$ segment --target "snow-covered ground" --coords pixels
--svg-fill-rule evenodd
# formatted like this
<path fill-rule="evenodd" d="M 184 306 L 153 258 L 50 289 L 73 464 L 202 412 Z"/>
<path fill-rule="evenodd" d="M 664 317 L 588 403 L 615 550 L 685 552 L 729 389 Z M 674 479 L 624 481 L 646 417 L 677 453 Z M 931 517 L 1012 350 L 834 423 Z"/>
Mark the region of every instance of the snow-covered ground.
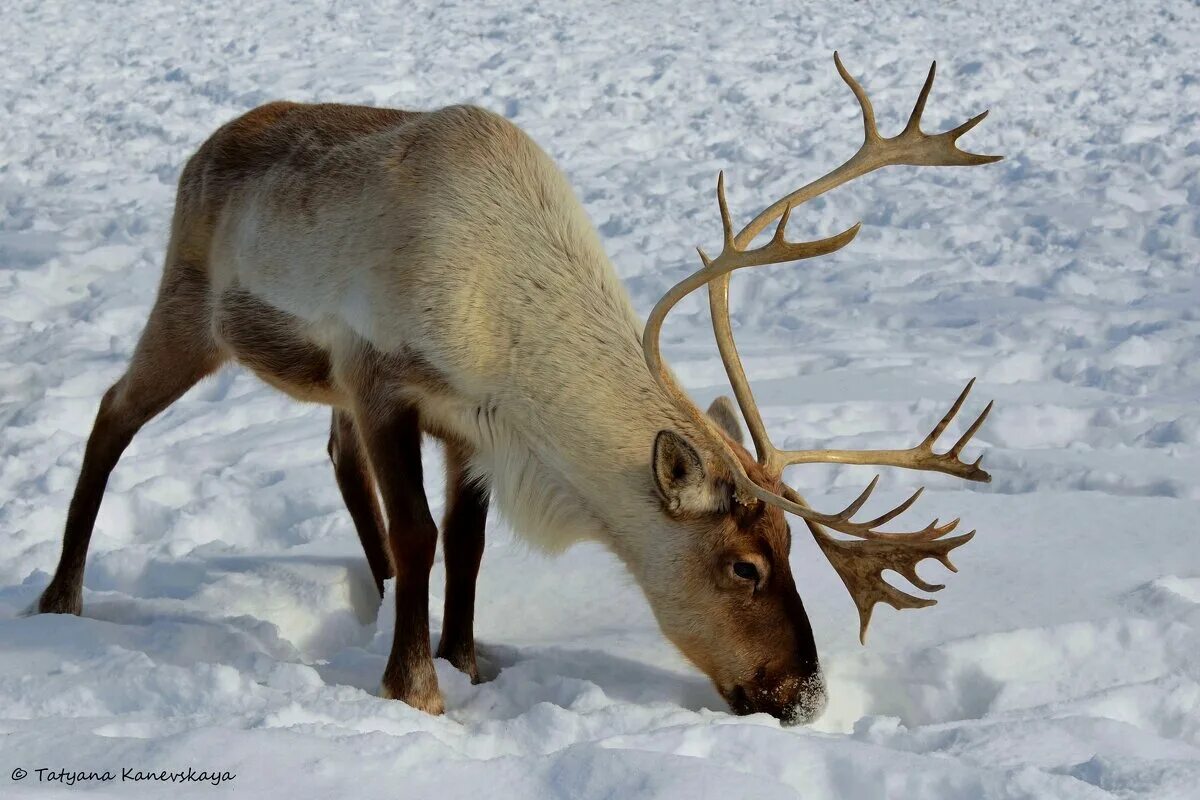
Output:
<path fill-rule="evenodd" d="M 164 797 L 161 783 L 120 783 L 120 768 L 231 771 L 237 778 L 184 792 L 266 798 L 518 797 L 997 798 L 1195 797 L 1200 780 L 1200 131 L 1200 11 L 1193 2 L 967 0 L 957 3 L 673 3 L 343 2 L 293 3 L 13 0 L 0 27 L 0 797 Z M 885 474 L 878 505 L 928 482 L 914 520 L 961 514 L 980 534 L 960 552 L 937 607 L 912 613 L 878 609 L 868 648 L 858 646 L 854 605 L 812 543 L 797 538 L 792 560 L 830 681 L 830 708 L 814 727 L 785 730 L 767 716 L 737 718 L 658 633 L 644 601 L 611 556 L 585 545 L 551 561 L 516 544 L 502 521 L 490 520 L 476 626 L 492 681 L 475 687 L 439 661 L 448 714 L 435 719 L 375 695 L 391 635 L 324 456 L 328 411 L 296 404 L 232 368 L 203 383 L 142 432 L 112 477 L 93 542 L 82 617 L 22 617 L 48 580 L 95 404 L 127 360 L 154 294 L 177 175 L 188 154 L 222 121 L 271 98 L 428 107 L 469 100 L 518 122 L 564 165 L 642 313 L 720 236 L 712 185 L 722 167 L 740 219 L 851 154 L 860 134 L 855 103 L 832 69 L 834 48 L 872 92 L 885 132 L 902 124 L 931 57 L 941 65 L 927 120 L 943 128 L 989 106 L 993 115 L 963 143 L 1008 160 L 974 170 L 891 169 L 795 213 L 793 234 L 828 234 L 862 218 L 863 234 L 841 254 L 734 279 L 737 333 L 771 429 L 790 446 L 905 446 L 916 441 L 971 375 L 998 407 L 978 438 L 996 480 L 986 488 L 915 474 Z M 669 324 L 667 354 L 699 401 L 726 390 L 702 303 L 689 299 Z M 845 501 L 873 474 L 865 468 L 797 467 L 791 480 L 824 509 Z M 48 783 L 36 769 L 116 771 L 115 782 Z M 430 447 L 429 494 L 440 510 L 440 470 Z"/>

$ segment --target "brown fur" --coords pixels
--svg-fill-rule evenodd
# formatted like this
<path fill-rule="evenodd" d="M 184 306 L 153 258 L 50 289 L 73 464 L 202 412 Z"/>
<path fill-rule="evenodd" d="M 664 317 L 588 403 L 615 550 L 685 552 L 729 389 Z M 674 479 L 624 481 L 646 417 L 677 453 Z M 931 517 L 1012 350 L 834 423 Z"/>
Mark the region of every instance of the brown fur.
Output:
<path fill-rule="evenodd" d="M 216 321 L 218 337 L 238 361 L 267 383 L 299 400 L 334 405 L 342 403 L 342 397 L 334 390 L 329 355 L 302 335 L 300 322 L 293 317 L 258 300 L 248 292 L 230 288 L 219 297 Z"/>
<path fill-rule="evenodd" d="M 138 430 L 206 375 L 216 370 L 225 359 L 208 334 L 206 276 L 192 264 L 176 264 L 164 273 L 157 301 L 134 353 L 129 370 L 105 393 L 86 447 L 82 468 L 68 511 L 62 553 L 54 577 L 39 601 L 39 612 L 81 614 L 84 565 L 92 531 L 109 474 Z"/>
<path fill-rule="evenodd" d="M 489 497 L 487 487 L 477 480 L 472 480 L 468 469 L 469 453 L 461 443 L 449 443 L 446 449 L 446 483 L 448 491 L 446 512 L 442 527 L 446 583 L 443 629 L 436 656 L 444 658 L 478 683 L 480 676 L 476 661 L 473 627 L 475 588 L 484 548 L 484 532 Z"/>
<path fill-rule="evenodd" d="M 203 179 L 211 191 L 236 190 L 267 171 L 283 167 L 301 169 L 312 166 L 327 156 L 332 146 L 400 125 L 421 113 L 416 112 L 334 104 L 305 104 L 277 101 L 259 107 L 221 127 L 198 151 L 194 161 L 203 166 Z"/>
<path fill-rule="evenodd" d="M 352 415 L 345 410 L 335 409 L 332 415 L 330 436 L 327 450 L 334 468 L 336 480 L 363 547 L 378 593 L 383 597 L 385 581 L 395 575 L 387 539 L 387 529 L 377 497 L 377 489 Z"/>

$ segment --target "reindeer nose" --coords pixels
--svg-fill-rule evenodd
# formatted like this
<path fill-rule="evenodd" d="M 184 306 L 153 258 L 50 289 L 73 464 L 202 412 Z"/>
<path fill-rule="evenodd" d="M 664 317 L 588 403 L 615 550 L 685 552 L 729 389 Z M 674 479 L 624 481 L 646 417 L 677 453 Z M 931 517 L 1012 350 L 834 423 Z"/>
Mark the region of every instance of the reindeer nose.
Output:
<path fill-rule="evenodd" d="M 782 725 L 790 726 L 814 722 L 824 712 L 827 702 L 827 693 L 822 673 L 818 670 L 803 678 L 791 676 L 778 680 L 758 680 L 751 684 L 736 686 L 726 697 L 734 713 L 741 715 L 756 713 L 767 713 L 779 719 Z"/>
<path fill-rule="evenodd" d="M 799 688 L 793 701 L 783 708 L 779 718 L 782 725 L 787 726 L 812 723 L 818 719 L 826 708 L 828 697 L 822 674 L 818 672 L 800 682 Z"/>

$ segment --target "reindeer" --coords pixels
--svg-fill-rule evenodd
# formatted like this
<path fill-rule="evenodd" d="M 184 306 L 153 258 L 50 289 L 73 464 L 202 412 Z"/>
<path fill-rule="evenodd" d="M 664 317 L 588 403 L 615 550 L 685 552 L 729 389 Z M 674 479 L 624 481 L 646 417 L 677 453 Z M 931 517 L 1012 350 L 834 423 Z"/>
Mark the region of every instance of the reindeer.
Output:
<path fill-rule="evenodd" d="M 877 482 L 838 513 L 817 512 L 781 480 L 787 465 L 822 462 L 878 465 L 939 472 L 973 481 L 990 480 L 978 463 L 964 463 L 959 454 L 986 419 L 990 404 L 948 451 L 935 454 L 934 444 L 965 401 L 970 383 L 921 444 L 906 450 L 780 450 L 769 441 L 733 341 L 726 293 L 732 271 L 828 255 L 853 241 L 859 224 L 822 241 L 792 243 L 784 234 L 794 207 L 884 165 L 979 165 L 999 159 L 960 150 L 955 142 L 984 118 L 986 112 L 947 132 L 926 135 L 919 125 L 937 68 L 932 66 L 907 124 L 894 138 L 879 135 L 869 98 L 835 53 L 836 68 L 860 104 L 866 137 L 854 156 L 830 173 L 778 200 L 735 234 L 721 176 L 717 194 L 724 235 L 721 253 L 667 292 L 642 326 L 581 205 L 553 161 L 516 126 L 485 110 L 467 105 L 420 112 L 324 104 L 269 103 L 223 126 L 199 148 L 182 172 L 160 290 L 127 372 L 103 395 L 67 516 L 60 563 L 37 605 L 40 612 L 80 614 L 86 551 L 108 476 L 136 432 L 202 378 L 232 359 L 292 397 L 333 407 L 328 453 L 377 587 L 395 576 L 397 613 L 393 643 L 380 693 L 436 715 L 444 710 L 430 651 L 428 581 L 439 533 L 424 493 L 420 445 L 424 433 L 445 444 L 448 493 L 442 531 L 446 577 L 444 626 L 436 654 L 478 681 L 473 631 L 474 593 L 490 496 L 521 537 L 551 553 L 583 539 L 602 542 L 621 559 L 644 592 L 665 635 L 708 676 L 736 713 L 768 712 L 786 723 L 811 722 L 825 707 L 826 691 L 812 632 L 788 562 L 791 538 L 784 511 L 801 518 L 844 582 L 859 611 L 861 638 L 879 601 L 901 610 L 934 604 L 884 583 L 882 570 L 892 569 L 926 592 L 943 588 L 918 578 L 915 565 L 929 557 L 954 570 L 947 555 L 975 532 L 949 537 L 958 520 L 902 534 L 877 530 L 914 504 L 920 491 L 875 520 L 853 521 Z M 661 358 L 659 339 L 663 319 L 680 298 L 707 285 L 717 343 L 757 454 L 747 451 L 731 401 L 720 397 L 705 414 L 685 394 Z M 773 238 L 756 248 L 751 243 L 773 221 Z"/>

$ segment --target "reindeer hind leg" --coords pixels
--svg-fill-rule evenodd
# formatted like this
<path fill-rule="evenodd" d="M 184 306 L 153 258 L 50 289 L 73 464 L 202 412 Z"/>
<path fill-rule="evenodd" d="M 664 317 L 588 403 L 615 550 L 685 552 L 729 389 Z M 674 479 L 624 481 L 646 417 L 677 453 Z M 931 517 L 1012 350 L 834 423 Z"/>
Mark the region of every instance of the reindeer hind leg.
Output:
<path fill-rule="evenodd" d="M 396 619 L 392 648 L 380 687 L 384 697 L 402 700 L 410 705 L 433 714 L 441 714 L 444 708 L 430 649 L 428 609 L 429 574 L 434 560 L 438 531 L 429 510 L 422 481 L 421 434 L 417 409 L 402 403 L 390 402 L 379 396 L 360 397 L 355 412 L 355 421 L 373 474 L 378 482 L 388 523 L 388 544 L 396 576 Z"/>
<path fill-rule="evenodd" d="M 334 468 L 335 478 L 364 550 L 378 593 L 383 597 L 384 581 L 394 575 L 384 520 L 376 494 L 376 487 L 352 415 L 347 411 L 335 408 L 332 415 L 328 452 Z"/>
<path fill-rule="evenodd" d="M 54 576 L 38 602 L 39 613 L 81 613 L 84 568 L 91 535 L 109 475 L 139 428 L 170 405 L 198 381 L 215 370 L 224 358 L 211 336 L 208 312 L 208 280 L 203 267 L 192 265 L 167 267 L 158 295 L 127 372 L 104 394 L 85 451 L 81 471 L 67 514 L 61 556 Z"/>

